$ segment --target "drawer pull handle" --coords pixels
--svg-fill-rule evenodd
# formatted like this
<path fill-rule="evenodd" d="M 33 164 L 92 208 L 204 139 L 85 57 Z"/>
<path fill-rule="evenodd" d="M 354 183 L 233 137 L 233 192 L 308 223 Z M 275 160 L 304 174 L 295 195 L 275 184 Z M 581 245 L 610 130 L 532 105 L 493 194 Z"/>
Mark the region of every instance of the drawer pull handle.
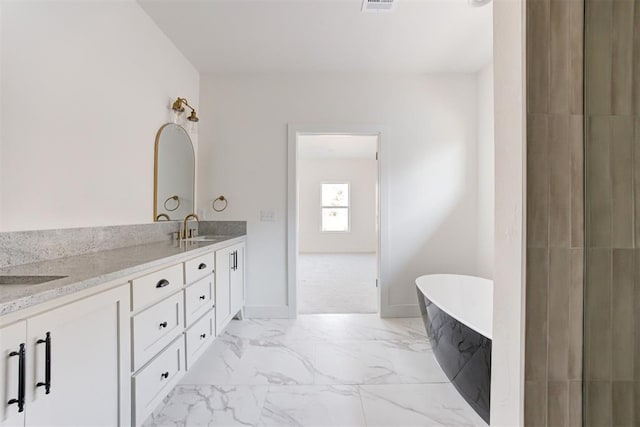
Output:
<path fill-rule="evenodd" d="M 169 372 L 168 371 L 161 374 L 161 379 L 167 379 L 169 375 Z"/>
<path fill-rule="evenodd" d="M 200 337 L 201 339 L 205 339 L 206 338 L 206 334 L 201 334 Z"/>
<path fill-rule="evenodd" d="M 161 328 L 166 328 L 168 326 L 168 322 L 166 321 L 162 322 L 159 325 L 160 328 L 163 329 Z"/>
<path fill-rule="evenodd" d="M 38 339 L 35 344 L 45 344 L 45 382 L 38 382 L 35 387 L 45 387 L 45 394 L 49 394 L 51 386 L 51 333 L 47 331 L 45 339 Z"/>
<path fill-rule="evenodd" d="M 162 288 L 167 286 L 171 283 L 168 280 L 164 279 L 163 279 L 156 283 L 156 288 Z"/>
<path fill-rule="evenodd" d="M 198 267 L 199 270 L 202 270 L 206 268 L 208 266 L 204 263 L 200 263 Z"/>
<path fill-rule="evenodd" d="M 19 357 L 18 364 L 19 362 L 18 381 L 18 397 L 14 399 L 10 399 L 7 403 L 8 405 L 17 404 L 19 413 L 24 411 L 25 399 L 25 344 L 21 343 L 18 351 L 14 351 L 9 353 L 9 357 L 17 356 Z"/>
<path fill-rule="evenodd" d="M 206 298 L 206 296 L 204 295 L 202 295 L 198 298 L 201 300 L 205 300 Z"/>

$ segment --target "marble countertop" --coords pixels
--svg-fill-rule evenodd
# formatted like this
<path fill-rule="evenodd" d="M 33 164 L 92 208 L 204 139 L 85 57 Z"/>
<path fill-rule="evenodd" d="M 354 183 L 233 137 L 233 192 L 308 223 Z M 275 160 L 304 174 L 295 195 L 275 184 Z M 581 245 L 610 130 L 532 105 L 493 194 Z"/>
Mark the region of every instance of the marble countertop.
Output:
<path fill-rule="evenodd" d="M 234 235 L 232 236 L 217 236 L 215 240 L 180 242 L 164 241 L 109 250 L 15 266 L 0 268 L 0 275 L 63 276 L 67 277 L 36 285 L 0 285 L 0 316 L 102 284 L 119 279 L 127 280 L 136 276 L 136 274 L 170 262 L 180 262 L 217 248 L 226 246 L 242 239 L 245 235 Z"/>

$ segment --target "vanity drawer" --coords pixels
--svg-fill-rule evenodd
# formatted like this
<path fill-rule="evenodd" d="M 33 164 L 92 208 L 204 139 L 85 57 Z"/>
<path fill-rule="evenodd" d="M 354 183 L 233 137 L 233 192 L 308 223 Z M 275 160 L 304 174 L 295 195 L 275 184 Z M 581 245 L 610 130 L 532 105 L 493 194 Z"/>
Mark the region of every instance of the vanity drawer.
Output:
<path fill-rule="evenodd" d="M 180 335 L 183 329 L 183 292 L 179 292 L 161 302 L 134 316 L 132 320 L 133 326 L 133 363 L 134 371 L 138 369 L 142 366 L 175 338 Z"/>
<path fill-rule="evenodd" d="M 132 281 L 132 309 L 135 311 L 155 301 L 157 301 L 171 294 L 179 289 L 183 286 L 183 268 L 181 263 L 173 266 L 169 267 L 133 280 Z"/>
<path fill-rule="evenodd" d="M 210 310 L 207 314 L 200 319 L 190 328 L 185 332 L 186 338 L 187 369 L 191 369 L 193 365 L 202 354 L 209 346 L 215 336 L 215 308 Z"/>
<path fill-rule="evenodd" d="M 206 312 L 214 305 L 213 297 L 214 281 L 214 275 L 210 273 L 210 275 L 185 288 L 185 311 L 186 327 L 188 327 Z"/>
<path fill-rule="evenodd" d="M 214 269 L 214 253 L 209 253 L 193 259 L 189 260 L 184 263 L 185 271 L 185 283 L 189 284 L 207 275 L 212 273 Z"/>
<path fill-rule="evenodd" d="M 183 336 L 176 340 L 142 370 L 133 377 L 133 390 L 135 410 L 135 425 L 141 425 L 149 415 L 171 391 L 185 373 L 185 348 Z"/>

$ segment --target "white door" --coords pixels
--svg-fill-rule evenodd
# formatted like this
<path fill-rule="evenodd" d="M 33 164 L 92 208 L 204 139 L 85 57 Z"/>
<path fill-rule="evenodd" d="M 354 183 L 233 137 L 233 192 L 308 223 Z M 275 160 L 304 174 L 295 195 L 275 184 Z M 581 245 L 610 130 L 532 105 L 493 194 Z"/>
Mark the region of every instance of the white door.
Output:
<path fill-rule="evenodd" d="M 26 426 L 108 426 L 131 425 L 130 402 L 130 362 L 129 287 L 125 285 L 81 300 L 28 319 L 27 346 L 28 350 L 27 401 Z"/>
<path fill-rule="evenodd" d="M 232 261 L 232 251 L 230 247 L 217 250 L 215 256 L 216 258 L 215 279 L 216 335 L 219 335 L 230 319 L 231 310 L 230 303 L 230 277 Z"/>
<path fill-rule="evenodd" d="M 4 427 L 7 426 L 23 426 L 25 417 L 24 392 L 25 380 L 24 378 L 26 367 L 25 355 L 26 351 L 26 322 L 22 321 L 0 329 L 0 425 Z"/>
<path fill-rule="evenodd" d="M 231 294 L 230 298 L 231 302 L 231 314 L 234 315 L 238 313 L 242 308 L 244 300 L 244 244 L 233 245 L 231 259 L 233 263 L 231 267 L 230 290 Z"/>

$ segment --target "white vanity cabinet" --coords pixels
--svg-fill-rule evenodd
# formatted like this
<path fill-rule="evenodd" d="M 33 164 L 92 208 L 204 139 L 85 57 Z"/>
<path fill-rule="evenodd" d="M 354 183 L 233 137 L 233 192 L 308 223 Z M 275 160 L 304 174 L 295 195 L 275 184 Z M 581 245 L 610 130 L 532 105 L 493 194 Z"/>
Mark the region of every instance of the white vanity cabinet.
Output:
<path fill-rule="evenodd" d="M 216 304 L 216 335 L 220 334 L 234 316 L 239 313 L 242 318 L 242 310 L 244 303 L 244 256 L 245 244 L 242 242 L 217 250 L 216 253 L 216 290 L 215 294 Z"/>
<path fill-rule="evenodd" d="M 231 313 L 234 317 L 238 313 L 241 319 L 243 316 L 243 311 L 245 296 L 245 282 L 244 278 L 245 270 L 244 268 L 245 248 L 244 242 L 231 247 L 232 251 L 234 264 L 232 264 L 230 271 L 230 299 Z"/>
<path fill-rule="evenodd" d="M 120 426 L 141 425 L 215 339 L 216 334 L 241 310 L 244 302 L 244 239 L 234 239 L 225 246 L 223 242 L 199 251 L 190 258 L 187 251 L 182 257 L 151 269 L 36 305 L 0 317 L 0 426 Z M 218 327 L 217 318 L 219 301 L 224 315 Z"/>
<path fill-rule="evenodd" d="M 0 328 L 0 425 L 5 426 L 20 426 L 24 424 L 25 414 L 25 392 L 26 346 L 26 321 L 20 321 L 13 324 Z"/>
<path fill-rule="evenodd" d="M 4 356 L 2 362 L 2 386 L 9 399 L 2 399 L 2 426 L 59 426 L 84 425 L 122 426 L 130 424 L 130 397 L 128 390 L 130 358 L 129 347 L 129 316 L 130 296 L 128 284 L 111 289 L 26 318 L 22 321 L 2 328 L 0 333 Z M 6 404 L 12 399 L 19 399 L 18 380 L 24 378 L 24 411 L 19 413 L 18 404 Z M 19 367 L 16 363 L 20 356 L 9 356 L 16 345 L 24 344 L 25 357 L 21 377 Z"/>

